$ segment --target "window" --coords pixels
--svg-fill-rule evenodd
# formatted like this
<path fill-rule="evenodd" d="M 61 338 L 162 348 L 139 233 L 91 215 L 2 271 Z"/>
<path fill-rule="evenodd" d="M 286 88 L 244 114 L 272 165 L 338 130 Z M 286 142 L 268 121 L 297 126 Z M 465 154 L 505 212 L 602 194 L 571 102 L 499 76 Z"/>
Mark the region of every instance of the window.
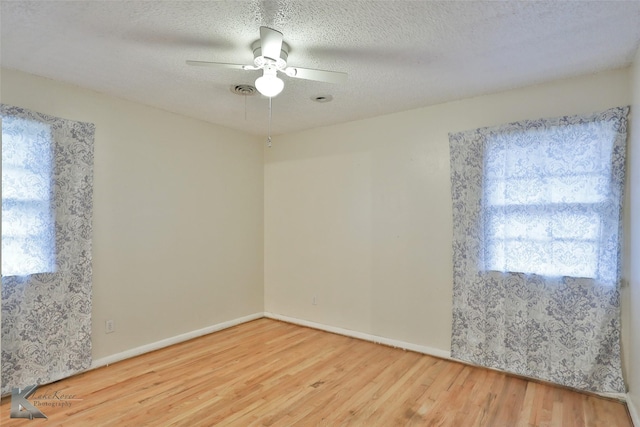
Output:
<path fill-rule="evenodd" d="M 50 126 L 45 123 L 3 115 L 2 129 L 2 276 L 20 276 L 55 271 L 55 224 L 53 206 L 52 165 L 53 150 Z"/>
<path fill-rule="evenodd" d="M 607 248 L 612 242 L 603 237 L 607 232 L 607 227 L 618 227 L 607 223 L 608 213 L 617 208 L 617 200 L 612 197 L 611 184 L 612 166 L 611 162 L 615 130 L 609 122 L 592 122 L 494 134 L 486 140 L 483 178 L 483 219 L 485 243 L 484 265 L 486 270 L 527 273 L 549 276 L 564 276 L 594 278 L 614 278 L 617 255 L 617 245 Z"/>
<path fill-rule="evenodd" d="M 451 354 L 455 358 L 585 390 L 624 392 L 620 354 L 620 273 L 622 192 L 625 173 L 625 154 L 629 107 L 618 107 L 591 114 L 522 121 L 450 134 L 452 212 L 453 216 L 453 296 Z"/>

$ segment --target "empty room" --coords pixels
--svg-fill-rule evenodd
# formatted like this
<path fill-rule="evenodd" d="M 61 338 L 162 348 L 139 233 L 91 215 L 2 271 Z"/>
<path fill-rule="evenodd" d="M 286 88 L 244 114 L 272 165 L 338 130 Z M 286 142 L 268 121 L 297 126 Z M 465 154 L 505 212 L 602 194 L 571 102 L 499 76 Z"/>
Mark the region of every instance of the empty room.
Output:
<path fill-rule="evenodd" d="M 487 426 L 640 427 L 640 1 L 1 1 L 0 6 L 0 116 L 2 120 L 2 273 L 0 425 L 6 426 Z"/>

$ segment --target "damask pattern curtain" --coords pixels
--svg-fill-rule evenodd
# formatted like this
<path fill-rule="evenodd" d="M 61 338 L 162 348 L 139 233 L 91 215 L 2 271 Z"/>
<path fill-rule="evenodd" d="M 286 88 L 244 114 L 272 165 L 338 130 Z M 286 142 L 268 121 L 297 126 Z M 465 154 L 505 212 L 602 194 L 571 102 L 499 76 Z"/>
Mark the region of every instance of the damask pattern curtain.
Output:
<path fill-rule="evenodd" d="M 452 356 L 468 362 L 595 392 L 625 392 L 620 357 L 620 279 L 621 223 L 628 107 L 622 107 L 591 115 L 519 122 L 497 127 L 479 129 L 449 135 L 454 229 L 453 242 L 454 284 L 453 295 Z"/>
<path fill-rule="evenodd" d="M 91 363 L 92 202 L 94 125 L 58 118 L 3 104 L 1 108 L 3 140 L 3 250 L 1 355 L 2 367 L 2 394 L 10 393 L 11 388 L 51 382 L 88 368 Z M 51 169 L 47 172 L 34 164 L 43 159 L 50 159 Z"/>

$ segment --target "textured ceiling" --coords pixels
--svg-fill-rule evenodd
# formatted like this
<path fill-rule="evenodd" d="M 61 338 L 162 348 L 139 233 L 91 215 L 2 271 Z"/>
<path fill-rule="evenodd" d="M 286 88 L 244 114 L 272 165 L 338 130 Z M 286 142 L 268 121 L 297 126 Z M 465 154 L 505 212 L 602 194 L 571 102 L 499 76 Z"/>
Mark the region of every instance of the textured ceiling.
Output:
<path fill-rule="evenodd" d="M 261 73 L 238 70 L 222 70 L 184 65 L 186 59 L 252 64 L 251 43 L 259 37 L 259 26 L 266 25 L 281 31 L 291 48 L 288 65 L 348 72 L 349 78 L 346 84 L 328 84 L 284 77 L 286 89 L 273 100 L 273 134 L 278 134 L 380 115 L 540 82 L 627 66 L 640 43 L 640 1 L 463 1 L 276 1 L 1 1 L 1 29 L 0 62 L 3 67 L 25 71 L 259 135 L 267 133 L 268 99 L 260 96 L 244 97 L 230 93 L 231 85 L 252 83 Z M 333 95 L 332 103 L 316 103 L 310 99 L 322 95 Z"/>

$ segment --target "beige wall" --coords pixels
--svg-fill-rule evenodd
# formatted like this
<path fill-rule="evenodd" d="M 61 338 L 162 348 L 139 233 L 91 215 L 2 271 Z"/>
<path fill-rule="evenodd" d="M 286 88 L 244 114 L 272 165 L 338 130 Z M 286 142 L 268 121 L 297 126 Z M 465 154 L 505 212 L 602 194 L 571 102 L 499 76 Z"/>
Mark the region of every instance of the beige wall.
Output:
<path fill-rule="evenodd" d="M 53 81 L 10 70 L 3 70 L 1 84 L 2 102 L 65 118 L 95 123 L 94 217 L 93 262 L 93 354 L 96 359 L 243 316 L 263 311 L 263 163 L 262 140 L 217 126 Z M 116 333 L 104 334 L 105 319 L 115 319 Z"/>
<path fill-rule="evenodd" d="M 520 120 L 591 112 L 631 103 L 628 69 L 540 85 L 354 122 L 276 137 L 272 148 L 265 151 L 265 311 L 448 351 L 450 347 L 452 280 L 451 242 L 452 234 L 448 133 Z M 317 296 L 317 305 L 312 305 L 313 296 Z"/>
<path fill-rule="evenodd" d="M 630 261 L 629 274 L 629 291 L 630 295 L 629 302 L 630 307 L 629 311 L 630 325 L 628 336 L 629 340 L 630 354 L 629 372 L 627 378 L 631 403 L 635 409 L 635 416 L 640 408 L 640 49 L 638 49 L 634 66 L 632 70 L 633 99 L 631 135 L 629 144 L 628 161 L 628 181 L 627 194 L 629 194 L 629 215 L 631 219 L 628 235 L 630 244 L 629 257 Z"/>

